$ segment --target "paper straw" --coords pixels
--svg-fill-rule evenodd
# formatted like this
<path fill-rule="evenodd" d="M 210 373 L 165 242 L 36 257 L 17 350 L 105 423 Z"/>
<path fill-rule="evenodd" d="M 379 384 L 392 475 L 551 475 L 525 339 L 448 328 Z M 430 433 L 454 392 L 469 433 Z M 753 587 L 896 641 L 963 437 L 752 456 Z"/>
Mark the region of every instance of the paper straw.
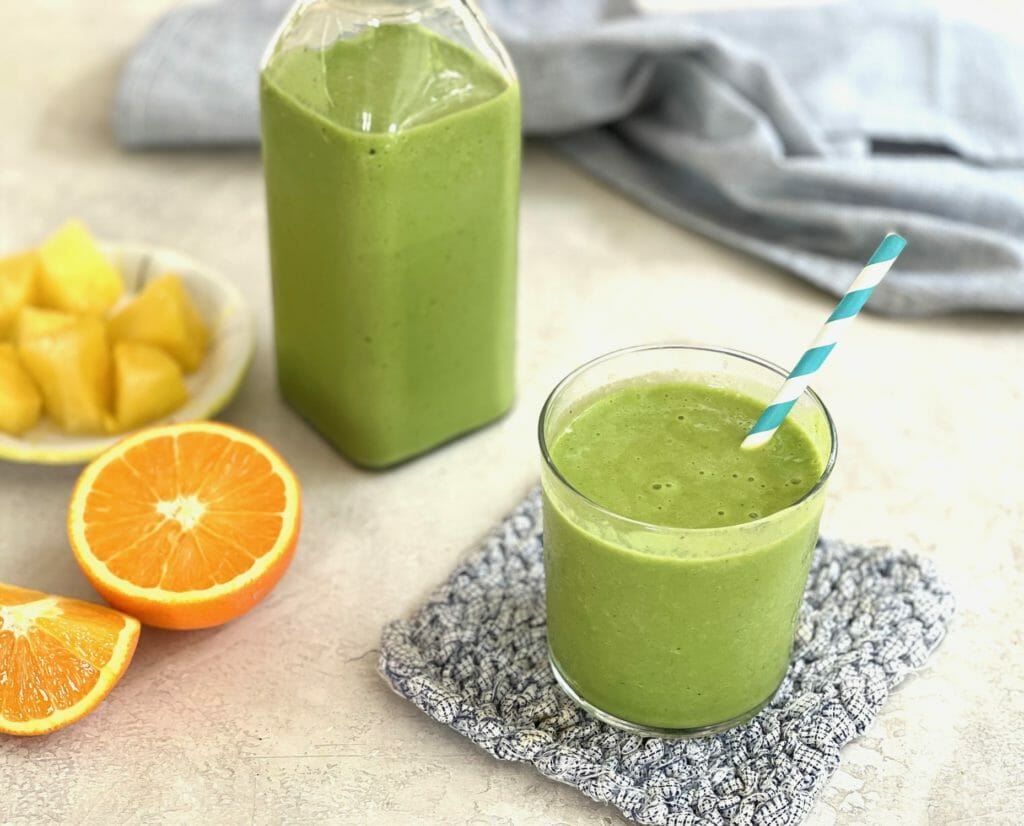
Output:
<path fill-rule="evenodd" d="M 906 245 L 905 239 L 894 233 L 888 233 L 826 321 L 817 336 L 792 370 L 772 402 L 762 413 L 742 443 L 743 448 L 755 448 L 763 445 L 769 441 L 833 349 L 847 326 L 852 322 Z"/>

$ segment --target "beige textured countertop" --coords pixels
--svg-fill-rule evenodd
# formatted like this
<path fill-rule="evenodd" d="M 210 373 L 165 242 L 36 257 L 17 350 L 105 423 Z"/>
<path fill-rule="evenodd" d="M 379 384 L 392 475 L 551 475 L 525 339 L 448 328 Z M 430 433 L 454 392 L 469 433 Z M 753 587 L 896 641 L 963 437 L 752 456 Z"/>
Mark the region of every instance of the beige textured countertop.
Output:
<path fill-rule="evenodd" d="M 499 763 L 391 693 L 376 674 L 375 647 L 385 621 L 411 611 L 469 548 L 536 479 L 535 419 L 544 395 L 558 378 L 585 358 L 630 343 L 675 340 L 723 344 L 791 363 L 830 308 L 832 300 L 786 274 L 670 225 L 600 187 L 536 145 L 526 152 L 523 182 L 519 399 L 514 413 L 499 424 L 391 473 L 375 475 L 353 470 L 280 403 L 274 386 L 260 165 L 255 151 L 123 154 L 114 147 L 107 121 L 117 70 L 128 49 L 168 0 L 52 1 L 0 5 L 0 250 L 29 245 L 71 214 L 84 217 L 103 237 L 143 239 L 180 249 L 222 268 L 256 304 L 260 337 L 252 372 L 225 418 L 267 437 L 297 469 L 306 494 L 305 526 L 295 564 L 271 597 L 243 620 L 217 630 L 187 634 L 144 630 L 136 658 L 123 681 L 93 715 L 61 733 L 33 740 L 0 739 L 0 823 L 407 824 L 618 824 L 618 815 L 522 765 Z M 853 541 L 904 545 L 932 556 L 957 591 L 960 606 L 951 633 L 926 670 L 900 687 L 866 735 L 848 747 L 809 824 L 1016 824 L 1024 817 L 1024 500 L 1024 318 L 993 316 L 901 321 L 867 316 L 852 329 L 817 385 L 837 420 L 842 444 L 823 531 Z M 0 581 L 95 599 L 72 559 L 62 525 L 75 470 L 0 464 Z"/>

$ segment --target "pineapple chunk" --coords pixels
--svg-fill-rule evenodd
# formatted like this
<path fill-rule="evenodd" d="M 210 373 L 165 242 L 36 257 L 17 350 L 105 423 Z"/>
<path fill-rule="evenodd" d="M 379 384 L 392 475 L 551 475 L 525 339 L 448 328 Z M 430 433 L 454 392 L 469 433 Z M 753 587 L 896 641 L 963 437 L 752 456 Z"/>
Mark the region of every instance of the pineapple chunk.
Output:
<path fill-rule="evenodd" d="M 168 414 L 182 405 L 188 398 L 180 365 L 162 350 L 150 345 L 134 342 L 118 342 L 113 349 L 114 385 L 114 416 L 117 429 L 124 430 L 135 428 Z"/>
<path fill-rule="evenodd" d="M 35 298 L 36 273 L 38 266 L 38 254 L 34 251 L 29 251 L 0 260 L 0 340 L 7 335 L 16 317 L 23 307 L 31 303 Z"/>
<path fill-rule="evenodd" d="M 66 433 L 104 433 L 113 425 L 108 409 L 111 392 L 111 373 L 110 354 L 104 323 L 97 318 L 85 316 L 75 320 L 71 325 L 55 331 L 30 338 L 18 344 L 19 354 L 28 372 L 41 391 L 45 410 Z"/>
<path fill-rule="evenodd" d="M 111 308 L 124 291 L 120 273 L 105 257 L 84 225 L 78 221 L 71 221 L 56 231 L 44 241 L 39 250 L 40 264 L 38 279 L 39 300 L 44 306 L 80 314 L 101 315 Z"/>
<path fill-rule="evenodd" d="M 165 274 L 152 281 L 137 296 L 110 319 L 109 330 L 113 341 L 135 341 L 160 347 L 177 360 L 185 372 L 192 372 L 199 366 L 209 342 L 209 333 L 201 317 L 186 293 L 179 276 L 172 274 Z"/>
<path fill-rule="evenodd" d="M 33 307 L 24 307 L 19 313 L 12 328 L 12 339 L 19 345 L 32 338 L 52 333 L 71 326 L 75 324 L 77 316 L 59 311 L 41 309 Z"/>
<path fill-rule="evenodd" d="M 0 431 L 15 435 L 20 435 L 35 425 L 40 417 L 42 400 L 39 392 L 19 360 L 15 347 L 8 343 L 0 343 Z"/>

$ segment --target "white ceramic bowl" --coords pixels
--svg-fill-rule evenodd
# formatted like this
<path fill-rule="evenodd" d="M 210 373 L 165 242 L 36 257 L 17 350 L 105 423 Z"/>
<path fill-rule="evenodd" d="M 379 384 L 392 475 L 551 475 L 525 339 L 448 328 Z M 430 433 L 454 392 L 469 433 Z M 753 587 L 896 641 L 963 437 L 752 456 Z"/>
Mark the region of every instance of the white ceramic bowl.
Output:
<path fill-rule="evenodd" d="M 151 425 L 209 418 L 226 406 L 238 390 L 251 361 L 255 343 L 255 328 L 252 313 L 239 290 L 219 272 L 180 253 L 137 243 L 106 243 L 101 245 L 104 252 L 123 274 L 126 301 L 152 279 L 171 271 L 179 275 L 187 292 L 210 330 L 210 346 L 199 368 L 185 378 L 190 398 L 184 405 L 165 417 L 155 421 Z M 70 435 L 62 433 L 45 414 L 38 425 L 18 438 L 0 432 L 0 460 L 41 464 L 79 464 L 87 461 L 129 434 L 123 433 L 112 436 Z"/>

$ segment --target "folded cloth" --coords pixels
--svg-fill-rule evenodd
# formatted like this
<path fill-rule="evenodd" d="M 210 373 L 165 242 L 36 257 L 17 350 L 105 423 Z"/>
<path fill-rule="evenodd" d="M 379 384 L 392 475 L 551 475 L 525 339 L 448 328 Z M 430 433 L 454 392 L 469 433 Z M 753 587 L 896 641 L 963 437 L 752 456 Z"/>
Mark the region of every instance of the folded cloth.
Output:
<path fill-rule="evenodd" d="M 543 775 L 570 784 L 595 800 L 612 804 L 637 823 L 660 826 L 795 826 L 806 816 L 828 777 L 839 767 L 841 747 L 867 730 L 894 686 L 925 662 L 942 638 L 955 608 L 953 597 L 929 564 L 908 553 L 821 541 L 815 555 L 797 627 L 791 668 L 775 697 L 751 722 L 721 734 L 688 741 L 642 738 L 610 727 L 581 712 L 558 688 L 547 661 L 540 496 L 535 490 L 444 583 L 412 618 L 389 624 L 381 641 L 380 672 L 395 691 L 499 759 L 529 762 Z"/>
<path fill-rule="evenodd" d="M 895 229 L 911 241 L 897 268 L 876 292 L 869 308 L 891 314 L 920 315 L 955 310 L 1024 311 L 1024 97 L 1024 45 L 1011 37 L 947 18 L 921 4 L 878 0 L 698 14 L 644 14 L 628 0 L 484 0 L 485 12 L 508 47 L 522 80 L 526 132 L 548 137 L 559 150 L 593 174 L 669 219 L 785 268 L 833 294 L 841 295 L 885 231 Z M 140 43 L 123 72 L 115 117 L 118 140 L 127 147 L 258 142 L 257 69 L 260 55 L 287 8 L 287 0 L 222 0 L 212 5 L 181 8 L 165 16 Z"/>

